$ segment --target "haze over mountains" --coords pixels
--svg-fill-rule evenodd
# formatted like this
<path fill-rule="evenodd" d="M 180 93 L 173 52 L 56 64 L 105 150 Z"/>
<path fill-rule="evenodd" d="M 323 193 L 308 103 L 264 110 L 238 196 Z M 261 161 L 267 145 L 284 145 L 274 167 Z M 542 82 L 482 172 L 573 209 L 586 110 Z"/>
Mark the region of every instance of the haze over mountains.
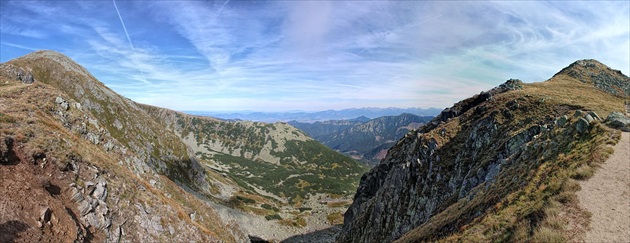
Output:
<path fill-rule="evenodd" d="M 384 116 L 371 119 L 363 117 L 347 120 L 337 120 L 309 123 L 305 123 L 294 121 L 289 122 L 289 124 L 303 131 L 314 139 L 331 148 L 350 156 L 355 159 L 371 166 L 378 164 L 385 156 L 390 147 L 407 133 L 420 127 L 433 118 L 433 116 L 424 116 L 422 117 L 407 113 L 396 116 Z"/>
<path fill-rule="evenodd" d="M 213 117 L 225 119 L 232 119 L 267 122 L 275 122 L 282 121 L 287 122 L 291 121 L 306 122 L 311 123 L 311 122 L 335 120 L 347 120 L 360 117 L 375 118 L 385 116 L 395 116 L 406 113 L 422 116 L 435 116 L 442 110 L 435 108 L 396 108 L 392 107 L 388 108 L 381 108 L 367 107 L 365 108 L 357 108 L 338 110 L 330 110 L 315 112 L 238 112 L 232 113 L 189 111 L 187 113 L 195 115 L 211 116 Z"/>

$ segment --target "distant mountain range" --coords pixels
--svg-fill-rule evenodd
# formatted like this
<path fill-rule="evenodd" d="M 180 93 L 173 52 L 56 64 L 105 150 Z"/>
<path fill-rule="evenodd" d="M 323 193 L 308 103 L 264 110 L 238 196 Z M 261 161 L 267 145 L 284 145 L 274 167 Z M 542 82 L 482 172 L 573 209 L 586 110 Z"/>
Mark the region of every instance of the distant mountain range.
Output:
<path fill-rule="evenodd" d="M 294 121 L 290 121 L 289 124 L 301 130 L 318 141 L 329 147 L 352 157 L 366 164 L 373 166 L 379 163 L 385 156 L 389 148 L 398 140 L 411 130 L 416 129 L 433 118 L 432 116 L 418 116 L 413 114 L 405 113 L 397 116 L 384 116 L 372 119 L 363 116 L 354 119 L 346 120 L 337 120 L 309 123 Z"/>
<path fill-rule="evenodd" d="M 365 108 L 355 108 L 339 110 L 330 110 L 315 112 L 248 112 L 228 113 L 214 112 L 192 111 L 186 111 L 185 113 L 202 116 L 209 116 L 224 119 L 230 119 L 254 121 L 267 122 L 276 122 L 280 121 L 287 122 L 289 121 L 310 122 L 336 120 L 346 120 L 364 116 L 369 119 L 385 116 L 395 116 L 406 113 L 422 116 L 435 116 L 441 112 L 441 109 L 435 108 L 392 108 L 382 108 L 369 107 Z"/>

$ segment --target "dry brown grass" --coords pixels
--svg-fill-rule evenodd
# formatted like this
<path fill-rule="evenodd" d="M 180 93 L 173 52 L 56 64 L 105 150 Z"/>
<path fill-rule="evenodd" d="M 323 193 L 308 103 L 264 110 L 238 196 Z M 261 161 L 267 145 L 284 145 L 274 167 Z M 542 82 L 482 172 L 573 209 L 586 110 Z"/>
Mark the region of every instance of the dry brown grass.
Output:
<path fill-rule="evenodd" d="M 604 162 L 612 152 L 607 145 L 614 144 L 619 140 L 618 131 L 611 131 L 598 121 L 591 124 L 591 129 L 588 134 L 574 135 L 565 132 L 573 127 L 562 127 L 552 130 L 548 138 L 541 137 L 540 141 L 559 140 L 557 146 L 561 146 L 555 155 L 548 147 L 541 147 L 538 152 L 530 156 L 541 161 L 524 161 L 520 163 L 533 164 L 528 168 L 511 167 L 511 176 L 499 177 L 491 192 L 480 189 L 471 200 L 461 199 L 432 217 L 426 222 L 399 239 L 400 242 L 432 241 L 455 242 L 479 242 L 502 241 L 525 242 L 552 242 L 572 240 L 579 240 L 579 234 L 583 233 L 589 215 L 577 205 L 575 192 L 579 189 L 579 185 L 571 178 L 586 179 L 592 176 L 598 165 Z M 525 85 L 525 89 L 505 93 L 494 97 L 484 105 L 486 110 L 483 114 L 502 111 L 508 102 L 517 101 L 521 107 L 511 111 L 511 117 L 494 116 L 499 124 L 508 127 L 510 137 L 528 128 L 533 124 L 566 115 L 570 118 L 569 124 L 574 124 L 577 118 L 573 117 L 574 110 L 595 111 L 603 120 L 610 112 L 623 110 L 623 98 L 611 95 L 593 87 L 563 75 L 560 75 L 550 81 Z M 436 139 L 440 148 L 451 142 L 460 130 L 469 123 L 485 117 L 472 110 L 456 118 L 423 135 L 426 139 Z M 469 212 L 480 212 L 480 216 L 463 225 L 459 226 L 459 230 L 450 231 L 462 218 L 470 217 Z M 513 183 L 519 177 L 526 178 L 526 183 L 517 188 Z M 442 232 L 446 230 L 452 233 L 437 237 L 434 232 Z M 447 131 L 443 136 L 437 133 L 443 128 Z M 497 202 L 489 207 L 486 202 Z"/>
<path fill-rule="evenodd" d="M 343 224 L 343 214 L 340 212 L 333 212 L 335 213 L 328 214 L 327 217 L 327 221 L 332 225 Z"/>

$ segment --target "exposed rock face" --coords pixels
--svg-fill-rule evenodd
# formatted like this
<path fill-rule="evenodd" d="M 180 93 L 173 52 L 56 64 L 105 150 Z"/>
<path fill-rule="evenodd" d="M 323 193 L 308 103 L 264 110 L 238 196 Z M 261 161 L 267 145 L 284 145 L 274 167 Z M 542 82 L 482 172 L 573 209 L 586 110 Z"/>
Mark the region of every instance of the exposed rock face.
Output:
<path fill-rule="evenodd" d="M 343 228 L 337 239 L 338 242 L 391 242 L 413 230 L 414 236 L 405 237 L 405 241 L 429 241 L 450 235 L 482 215 L 490 208 L 512 192 L 518 190 L 531 180 L 530 172 L 542 164 L 553 160 L 562 152 L 572 149 L 571 141 L 578 137 L 587 142 L 593 128 L 601 129 L 600 118 L 596 113 L 580 111 L 540 92 L 526 92 L 527 86 L 518 80 L 508 80 L 505 84 L 457 103 L 453 107 L 446 109 L 432 121 L 418 130 L 410 132 L 393 147 L 383 161 L 363 176 L 352 204 L 344 216 Z M 622 84 L 630 83 L 626 76 Z"/>

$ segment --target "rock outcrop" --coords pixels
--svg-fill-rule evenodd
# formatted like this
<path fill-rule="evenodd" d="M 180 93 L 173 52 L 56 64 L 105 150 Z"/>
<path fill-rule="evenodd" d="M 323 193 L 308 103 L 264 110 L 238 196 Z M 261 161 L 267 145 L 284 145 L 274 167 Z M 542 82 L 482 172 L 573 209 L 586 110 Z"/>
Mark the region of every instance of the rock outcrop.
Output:
<path fill-rule="evenodd" d="M 576 150 L 587 145 L 597 149 L 600 143 L 596 138 L 606 131 L 598 114 L 591 109 L 609 113 L 622 103 L 624 98 L 611 91 L 617 88 L 605 88 L 608 93 L 597 93 L 597 99 L 606 100 L 611 103 L 576 103 L 561 97 L 550 96 L 552 89 L 562 88 L 577 94 L 592 91 L 592 86 L 585 85 L 577 87 L 553 80 L 547 83 L 527 85 L 518 80 L 510 80 L 496 88 L 457 103 L 453 107 L 446 109 L 432 121 L 417 130 L 410 132 L 393 147 L 383 161 L 363 176 L 352 205 L 345 214 L 343 228 L 337 239 L 338 242 L 389 242 L 399 239 L 405 242 L 418 242 L 442 239 L 456 233 L 467 235 L 463 229 L 472 228 L 493 212 L 503 210 L 507 204 L 526 212 L 537 212 L 539 205 L 559 191 L 556 184 L 554 191 L 542 193 L 535 193 L 525 189 L 551 183 L 538 181 L 536 174 L 543 173 L 548 178 L 566 178 L 566 174 L 555 174 L 558 170 L 547 171 L 547 167 L 571 168 L 585 162 L 581 158 L 569 161 L 563 158 L 569 154 L 582 154 Z M 483 228 L 471 233 L 476 234 L 473 241 L 516 240 L 514 233 L 516 227 L 507 223 L 503 227 Z M 592 81 L 594 87 L 623 87 L 630 83 L 629 77 L 612 72 L 613 77 L 602 75 Z M 523 220 L 522 228 L 528 232 L 534 232 L 542 216 L 535 216 L 526 213 L 515 215 L 513 220 Z M 530 195 L 526 197 L 508 199 L 508 195 Z M 571 75 L 576 72 L 569 68 L 562 71 Z M 458 236 L 458 240 L 470 241 L 464 236 Z M 602 85 L 611 80 L 615 85 Z M 586 82 L 574 78 L 571 82 Z M 592 149 L 588 153 L 600 150 Z"/>

